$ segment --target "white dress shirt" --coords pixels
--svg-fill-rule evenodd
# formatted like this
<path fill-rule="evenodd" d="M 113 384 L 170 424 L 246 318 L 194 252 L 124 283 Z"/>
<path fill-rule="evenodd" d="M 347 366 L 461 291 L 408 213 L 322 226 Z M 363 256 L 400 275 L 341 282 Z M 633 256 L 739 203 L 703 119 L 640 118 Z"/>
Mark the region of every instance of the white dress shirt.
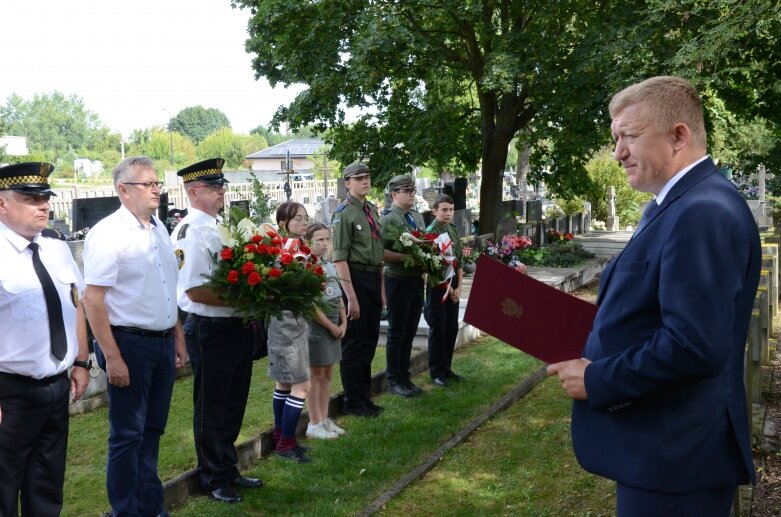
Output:
<path fill-rule="evenodd" d="M 179 265 L 179 279 L 177 287 L 177 299 L 179 307 L 186 312 L 208 317 L 234 317 L 235 310 L 231 307 L 210 305 L 192 301 L 185 292 L 189 289 L 205 285 L 208 281 L 206 276 L 210 275 L 215 267 L 214 254 L 219 253 L 222 248 L 221 242 L 216 232 L 217 219 L 200 210 L 190 207 L 187 215 L 176 228 L 181 228 L 183 224 L 188 224 L 185 237 L 178 240 L 178 230 L 171 234 L 171 239 L 175 246 Z"/>
<path fill-rule="evenodd" d="M 83 254 L 85 284 L 108 287 L 105 296 L 105 303 L 111 326 L 129 326 L 158 331 L 170 329 L 176 324 L 178 313 L 176 303 L 176 286 L 178 271 L 173 249 L 166 228 L 157 217 L 153 216 L 148 229 L 124 206 L 97 223 L 86 236 Z"/>
<path fill-rule="evenodd" d="M 72 364 L 78 352 L 78 344 L 76 334 L 76 304 L 72 292 L 75 287 L 80 299 L 84 286 L 84 282 L 67 244 L 60 239 L 36 236 L 33 241 L 39 245 L 39 256 L 54 283 L 60 298 L 67 341 L 67 352 L 62 361 L 51 355 L 51 348 L 48 313 L 42 287 L 32 264 L 32 251 L 27 247 L 31 242 L 0 222 L 0 316 L 2 331 L 0 335 L 0 371 L 41 379 L 61 373 Z"/>

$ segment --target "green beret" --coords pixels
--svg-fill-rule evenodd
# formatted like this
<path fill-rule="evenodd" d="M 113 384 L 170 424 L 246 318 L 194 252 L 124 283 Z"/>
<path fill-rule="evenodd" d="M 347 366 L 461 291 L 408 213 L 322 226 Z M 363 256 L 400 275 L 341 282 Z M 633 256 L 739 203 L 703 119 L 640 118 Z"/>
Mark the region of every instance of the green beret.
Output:
<path fill-rule="evenodd" d="M 357 161 L 350 164 L 344 168 L 343 173 L 343 178 L 347 179 L 353 176 L 370 173 L 369 167 L 364 162 Z"/>
<path fill-rule="evenodd" d="M 415 184 L 413 179 L 407 175 L 399 175 L 392 178 L 389 182 L 387 187 L 389 192 L 396 191 L 403 188 L 415 188 Z"/>

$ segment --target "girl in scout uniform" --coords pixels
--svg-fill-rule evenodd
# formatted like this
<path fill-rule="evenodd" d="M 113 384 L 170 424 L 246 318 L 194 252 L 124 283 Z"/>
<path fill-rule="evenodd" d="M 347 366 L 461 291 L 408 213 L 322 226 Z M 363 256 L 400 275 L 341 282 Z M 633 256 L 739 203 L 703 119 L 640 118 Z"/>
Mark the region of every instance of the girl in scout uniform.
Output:
<path fill-rule="evenodd" d="M 334 364 L 341 360 L 341 340 L 346 332 L 347 324 L 346 312 L 342 297 L 342 292 L 334 264 L 325 260 L 330 247 L 331 233 L 329 228 L 320 223 L 311 224 L 305 234 L 313 255 L 318 258 L 327 278 L 327 283 L 324 292 L 324 300 L 329 309 L 324 313 L 318 309 L 314 320 L 310 323 L 309 346 L 311 390 L 307 403 L 309 410 L 310 422 L 306 432 L 306 437 L 322 439 L 335 438 L 346 432 L 337 426 L 332 419 L 328 418 L 328 410 L 331 388 L 331 381 Z"/>

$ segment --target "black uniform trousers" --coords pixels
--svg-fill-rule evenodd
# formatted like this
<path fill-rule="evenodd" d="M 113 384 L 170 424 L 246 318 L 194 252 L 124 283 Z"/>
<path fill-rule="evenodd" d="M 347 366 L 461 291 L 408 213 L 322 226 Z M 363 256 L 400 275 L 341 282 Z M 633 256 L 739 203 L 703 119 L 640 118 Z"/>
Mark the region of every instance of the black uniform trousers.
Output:
<path fill-rule="evenodd" d="M 69 422 L 68 411 L 70 383 L 66 372 L 41 380 L 0 372 L 0 408 L 2 415 L 0 426 L 0 516 L 16 516 L 21 502 L 21 516 L 41 517 L 60 516 L 63 501 L 63 490 Z"/>
<path fill-rule="evenodd" d="M 459 307 L 458 303 L 453 304 L 449 297 L 442 304 L 442 299 L 447 289 L 429 286 L 427 290 L 427 295 L 424 310 L 424 316 L 429 326 L 428 353 L 429 371 L 432 379 L 439 378 L 445 379 L 452 372 L 451 368 L 453 355 L 458 331 L 458 315 Z"/>
<path fill-rule="evenodd" d="M 351 282 L 360 308 L 360 317 L 355 320 L 349 320 L 345 336 L 342 340 L 342 358 L 340 362 L 340 372 L 345 395 L 344 400 L 345 404 L 354 407 L 364 406 L 371 401 L 371 366 L 376 350 L 379 334 L 380 321 L 382 309 L 381 288 L 381 272 L 363 271 L 350 267 Z"/>
<path fill-rule="evenodd" d="M 202 488 L 210 490 L 228 487 L 239 474 L 237 467 L 238 457 L 235 444 L 240 432 L 247 402 L 252 372 L 253 350 L 253 332 L 251 327 L 245 327 L 241 318 L 211 318 L 190 313 L 184 326 L 188 352 L 194 375 L 193 396 L 194 407 L 193 430 L 199 469 L 199 477 Z"/>
<path fill-rule="evenodd" d="M 410 379 L 410 359 L 413 339 L 417 331 L 423 305 L 423 292 L 424 284 L 422 278 L 402 279 L 393 278 L 385 274 L 385 285 L 389 325 L 386 346 L 387 378 L 389 384 L 395 384 L 402 383 Z"/>

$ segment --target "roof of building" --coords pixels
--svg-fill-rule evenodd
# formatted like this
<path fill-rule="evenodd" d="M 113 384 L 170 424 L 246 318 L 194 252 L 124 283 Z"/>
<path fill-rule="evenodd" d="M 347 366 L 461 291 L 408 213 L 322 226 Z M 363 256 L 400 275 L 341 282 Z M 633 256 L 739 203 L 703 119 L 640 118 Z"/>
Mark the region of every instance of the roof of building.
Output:
<path fill-rule="evenodd" d="M 284 159 L 289 151 L 291 158 L 305 158 L 314 155 L 319 149 L 325 145 L 324 141 L 320 139 L 292 139 L 287 141 L 257 152 L 248 155 L 246 159 Z"/>

